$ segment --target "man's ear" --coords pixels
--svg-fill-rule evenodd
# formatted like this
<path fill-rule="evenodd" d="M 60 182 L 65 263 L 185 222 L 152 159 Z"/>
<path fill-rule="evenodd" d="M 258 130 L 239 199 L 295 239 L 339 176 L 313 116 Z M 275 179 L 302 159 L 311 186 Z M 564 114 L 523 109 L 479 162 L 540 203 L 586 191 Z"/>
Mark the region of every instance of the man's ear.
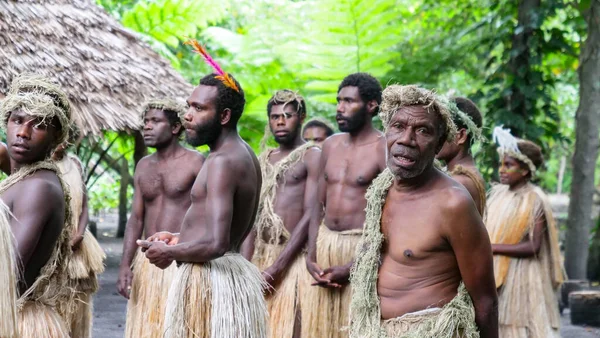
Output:
<path fill-rule="evenodd" d="M 468 130 L 467 132 L 466 128 L 462 128 L 460 129 L 459 129 L 455 137 L 454 143 L 460 146 L 464 145 L 467 142 L 468 138 Z"/>
<path fill-rule="evenodd" d="M 372 100 L 368 102 L 367 101 L 366 108 L 370 115 L 374 117 L 377 114 L 379 105 L 376 100 Z"/>
<path fill-rule="evenodd" d="M 174 135 L 178 135 L 183 127 L 181 123 L 180 122 L 176 122 L 174 126 L 172 126 L 172 134 Z"/>
<path fill-rule="evenodd" d="M 230 108 L 225 108 L 220 114 L 220 119 L 221 125 L 227 125 L 231 120 L 232 116 L 232 112 Z"/>

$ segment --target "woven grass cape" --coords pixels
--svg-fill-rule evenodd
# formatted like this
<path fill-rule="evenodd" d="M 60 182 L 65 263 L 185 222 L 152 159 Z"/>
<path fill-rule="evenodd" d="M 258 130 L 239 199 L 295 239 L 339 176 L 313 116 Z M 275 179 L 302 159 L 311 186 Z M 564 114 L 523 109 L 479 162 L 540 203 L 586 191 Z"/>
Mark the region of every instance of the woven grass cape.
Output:
<path fill-rule="evenodd" d="M 74 230 L 71 220 L 70 197 L 67 189 L 61 177 L 60 172 L 54 161 L 46 160 L 22 167 L 0 183 L 0 195 L 16 184 L 40 170 L 49 170 L 56 173 L 63 188 L 65 203 L 65 222 L 62 230 L 57 240 L 51 256 L 42 268 L 38 277 L 35 281 L 18 299 L 17 304 L 20 313 L 19 318 L 20 333 L 24 336 L 48 336 L 49 332 L 54 329 L 59 337 L 64 333 L 62 327 L 68 322 L 74 310 L 74 302 L 77 292 L 68 278 L 68 263 L 72 254 L 70 239 Z M 46 311 L 50 308 L 58 312 L 60 319 L 53 317 Z M 53 322 L 40 322 L 45 318 Z"/>

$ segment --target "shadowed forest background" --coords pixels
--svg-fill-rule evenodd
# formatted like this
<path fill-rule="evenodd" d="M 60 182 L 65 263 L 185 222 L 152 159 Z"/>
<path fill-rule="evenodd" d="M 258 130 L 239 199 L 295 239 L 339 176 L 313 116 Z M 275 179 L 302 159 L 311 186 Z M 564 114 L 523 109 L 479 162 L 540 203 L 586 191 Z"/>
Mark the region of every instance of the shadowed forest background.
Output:
<path fill-rule="evenodd" d="M 600 165 L 597 160 L 600 98 L 583 92 L 600 94 L 599 78 L 600 67 L 600 37 L 600 5 L 597 0 L 572 1 L 550 0 L 493 1 L 401 0 L 311 0 L 303 1 L 281 0 L 138 0 L 97 0 L 96 2 L 126 27 L 138 33 L 193 85 L 211 69 L 183 43 L 188 37 L 197 38 L 222 65 L 240 81 L 246 94 L 247 105 L 239 127 L 241 135 L 257 151 L 267 123 L 266 104 L 275 90 L 287 88 L 299 91 L 308 101 L 308 118 L 319 116 L 334 122 L 336 92 L 341 79 L 353 72 L 368 72 L 377 77 L 384 86 L 391 83 L 416 84 L 435 89 L 439 93 L 468 97 L 477 103 L 484 115 L 484 132 L 489 138 L 494 125 L 509 127 L 515 135 L 532 140 L 543 146 L 546 164 L 537 181 L 548 193 L 570 194 L 572 203 L 569 221 L 561 225 L 567 236 L 566 270 L 572 278 L 600 279 L 600 233 L 596 214 L 591 215 L 592 201 L 600 200 L 596 183 Z M 90 194 L 90 207 L 97 213 L 114 207 L 120 210 L 120 233 L 122 237 L 132 191 L 132 178 L 135 164 L 147 151 L 136 133 L 105 132 L 104 139 L 86 139 L 76 150 L 89 169 L 87 184 Z M 484 174 L 490 181 L 495 180 L 497 157 L 494 144 L 489 143 L 476 148 L 475 158 Z M 576 133 L 580 136 L 579 148 L 576 153 Z M 587 262 L 588 244 L 591 248 L 588 268 Z M 576 112 L 581 122 L 576 129 Z"/>

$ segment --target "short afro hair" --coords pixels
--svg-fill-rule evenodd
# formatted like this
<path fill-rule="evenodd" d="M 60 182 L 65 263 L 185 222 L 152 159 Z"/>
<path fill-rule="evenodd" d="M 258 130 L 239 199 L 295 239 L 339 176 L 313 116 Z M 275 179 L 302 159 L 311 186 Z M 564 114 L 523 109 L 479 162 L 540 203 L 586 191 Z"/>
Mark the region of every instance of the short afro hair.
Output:
<path fill-rule="evenodd" d="M 381 85 L 377 79 L 371 75 L 363 72 L 351 74 L 345 77 L 341 83 L 338 88 L 338 93 L 345 87 L 352 86 L 357 87 L 362 101 L 365 103 L 374 100 L 378 103 L 374 113 L 377 114 L 379 110 L 379 106 L 382 101 L 382 92 L 383 90 Z"/>
<path fill-rule="evenodd" d="M 520 152 L 532 161 L 535 166 L 538 172 L 544 164 L 544 160 L 541 147 L 534 143 L 528 140 L 519 139 L 517 145 Z M 525 163 L 524 165 L 526 168 L 527 166 Z"/>
<path fill-rule="evenodd" d="M 303 134 L 307 129 L 312 128 L 320 128 L 324 129 L 327 137 L 328 137 L 334 134 L 334 131 L 332 127 L 331 127 L 325 122 L 319 119 L 315 118 L 309 121 L 304 125 L 303 130 Z"/>
<path fill-rule="evenodd" d="M 455 103 L 457 108 L 468 116 L 478 128 L 482 128 L 483 122 L 482 114 L 474 102 L 467 98 L 463 97 L 454 97 L 450 99 Z M 462 119 L 458 116 L 453 116 L 453 120 L 456 125 L 457 129 L 468 129 L 468 127 Z M 467 144 L 469 144 L 473 137 L 473 136 L 470 132 L 467 138 Z"/>
<path fill-rule="evenodd" d="M 225 86 L 221 80 L 216 77 L 220 74 L 212 73 L 204 77 L 199 81 L 199 85 L 212 86 L 217 88 L 217 97 L 215 102 L 217 113 L 220 113 L 227 108 L 231 110 L 231 124 L 236 125 L 240 118 L 243 112 L 245 104 L 245 97 L 243 89 L 237 80 L 230 74 L 229 75 L 239 89 L 239 92 L 227 86 Z"/>

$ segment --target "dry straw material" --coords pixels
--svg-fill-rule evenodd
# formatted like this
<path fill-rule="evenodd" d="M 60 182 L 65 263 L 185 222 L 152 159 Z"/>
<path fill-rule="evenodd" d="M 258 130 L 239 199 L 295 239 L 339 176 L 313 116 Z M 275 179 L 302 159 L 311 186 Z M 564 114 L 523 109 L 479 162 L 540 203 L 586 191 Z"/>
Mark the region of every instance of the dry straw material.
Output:
<path fill-rule="evenodd" d="M 91 0 L 51 0 L 21 1 L 0 1 L 0 89 L 0 97 L 5 96 L 13 78 L 24 72 L 33 72 L 55 79 L 67 93 L 72 105 L 74 119 L 82 128 L 82 135 L 99 134 L 103 130 L 126 130 L 139 128 L 139 114 L 142 104 L 152 97 L 186 98 L 193 88 L 161 57 L 139 38 L 137 34 L 124 28 L 113 18 Z"/>

